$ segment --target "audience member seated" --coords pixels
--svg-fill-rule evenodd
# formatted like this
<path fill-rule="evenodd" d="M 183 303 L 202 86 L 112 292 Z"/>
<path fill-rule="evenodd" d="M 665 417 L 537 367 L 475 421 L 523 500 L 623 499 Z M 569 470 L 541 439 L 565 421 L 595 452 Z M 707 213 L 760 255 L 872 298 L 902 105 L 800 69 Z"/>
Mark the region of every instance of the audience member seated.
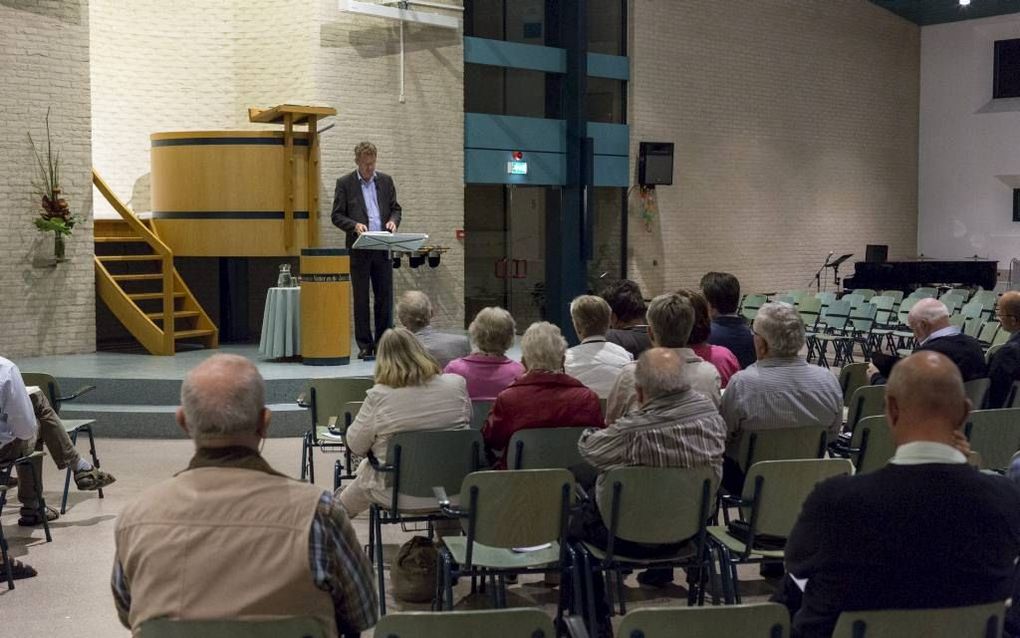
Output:
<path fill-rule="evenodd" d="M 263 619 L 292 616 L 316 617 L 329 636 L 355 635 L 375 624 L 377 604 L 371 569 L 346 514 L 331 493 L 276 472 L 258 453 L 268 434 L 270 413 L 265 406 L 265 385 L 255 366 L 241 356 L 215 355 L 188 372 L 182 387 L 177 423 L 194 441 L 197 451 L 184 471 L 146 491 L 119 515 L 115 531 L 116 553 L 111 586 L 120 621 L 137 636 L 141 624 L 153 618 L 190 619 Z"/>
<path fill-rule="evenodd" d="M 1013 589 L 1016 559 L 1020 550 L 1020 491 L 1007 478 L 983 473 L 968 465 L 960 447 L 967 447 L 961 431 L 970 408 L 959 369 L 941 353 L 925 351 L 909 356 L 892 370 L 886 393 L 886 415 L 897 450 L 887 466 L 870 474 L 832 478 L 818 485 L 806 501 L 785 548 L 786 565 L 790 576 L 807 581 L 803 591 L 789 577 L 784 582 L 785 601 L 793 610 L 793 634 L 806 638 L 830 636 L 840 613 L 845 610 L 920 609 L 976 605 L 1006 600 Z"/>
<path fill-rule="evenodd" d="M 716 367 L 694 354 L 687 344 L 694 322 L 694 310 L 689 300 L 675 293 L 668 293 L 654 298 L 648 308 L 649 334 L 655 347 L 673 348 L 684 362 L 682 372 L 684 379 L 693 390 L 704 395 L 718 406 L 720 402 L 721 379 Z M 606 423 L 611 424 L 637 407 L 634 373 L 635 364 L 631 363 L 623 369 L 607 401 Z"/>
<path fill-rule="evenodd" d="M 1020 292 L 1010 290 L 999 299 L 996 313 L 1002 329 L 1010 333 L 1010 339 L 998 349 L 989 362 L 989 371 L 990 385 L 987 406 L 991 408 L 1007 407 L 1006 402 L 1014 382 L 1020 381 Z M 976 410 L 982 406 L 975 406 Z"/>
<path fill-rule="evenodd" d="M 694 323 L 688 341 L 688 345 L 695 355 L 714 365 L 719 372 L 722 388 L 726 388 L 731 377 L 742 368 L 735 355 L 727 347 L 709 344 L 707 340 L 711 332 L 711 320 L 709 307 L 702 293 L 687 289 L 681 289 L 676 292 L 690 301 L 695 313 Z"/>
<path fill-rule="evenodd" d="M 584 294 L 574 299 L 570 306 L 572 322 L 581 343 L 567 350 L 564 368 L 565 372 L 596 392 L 601 399 L 607 397 L 620 373 L 623 366 L 632 361 L 632 355 L 620 345 L 608 342 L 605 336 L 610 324 L 611 309 L 603 298 Z"/>
<path fill-rule="evenodd" d="M 756 360 L 756 355 L 752 335 L 744 318 L 738 313 L 741 296 L 739 282 L 733 274 L 718 272 L 710 272 L 702 277 L 700 285 L 709 306 L 712 323 L 708 343 L 728 348 L 737 358 L 742 368 L 746 368 Z"/>
<path fill-rule="evenodd" d="M 464 378 L 453 374 L 443 374 L 412 333 L 402 327 L 386 331 L 378 344 L 374 386 L 368 391 L 362 406 L 346 434 L 346 443 L 351 452 L 360 456 L 372 455 L 380 464 L 385 464 L 388 442 L 395 433 L 410 431 L 456 430 L 468 428 L 471 420 L 471 404 Z M 368 458 L 363 458 L 356 471 L 356 477 L 351 483 L 341 486 L 337 496 L 351 519 L 368 509 L 372 503 L 389 505 L 391 494 L 385 476 L 374 469 Z M 435 499 L 422 497 L 420 504 L 421 509 L 435 509 Z M 414 509 L 419 505 L 409 498 L 407 509 Z"/>
<path fill-rule="evenodd" d="M 524 373 L 524 365 L 509 358 L 504 354 L 513 345 L 516 327 L 514 319 L 508 311 L 499 307 L 486 307 L 479 312 L 469 326 L 469 334 L 474 350 L 470 355 L 452 361 L 445 368 L 444 372 L 460 375 L 466 379 L 468 392 L 472 400 L 492 400 L 504 389 Z"/>
<path fill-rule="evenodd" d="M 798 313 L 792 306 L 782 303 L 766 303 L 759 310 L 753 324 L 757 362 L 732 377 L 722 400 L 721 413 L 727 425 L 729 439 L 722 486 L 732 493 L 741 493 L 744 475 L 735 459 L 739 438 L 743 433 L 761 430 L 796 427 L 825 427 L 834 435 L 838 434 L 842 425 L 843 396 L 838 381 L 832 372 L 808 363 L 799 353 L 805 343 L 805 327 Z"/>
<path fill-rule="evenodd" d="M 495 468 L 506 469 L 506 449 L 513 434 L 519 430 L 535 428 L 582 427 L 603 427 L 603 420 L 598 396 L 579 381 L 563 372 L 566 344 L 558 327 L 547 322 L 536 322 L 528 328 L 521 341 L 522 359 L 526 373 L 499 394 L 483 427 L 482 433 L 487 449 L 496 457 Z"/>
<path fill-rule="evenodd" d="M 582 456 L 599 474 L 597 483 L 601 485 L 602 473 L 615 468 L 633 466 L 687 468 L 710 465 L 721 479 L 726 435 L 726 427 L 715 405 L 701 393 L 692 391 L 683 374 L 684 360 L 676 350 L 657 347 L 644 352 L 634 367 L 635 391 L 639 408 L 620 418 L 604 429 L 587 431 L 577 445 Z M 581 514 L 575 528 L 576 534 L 604 549 L 609 537 L 597 510 L 589 505 Z M 676 551 L 677 546 L 666 547 L 636 543 L 615 539 L 614 545 L 621 554 L 637 557 L 649 558 Z M 672 569 L 644 571 L 637 579 L 643 584 L 661 586 L 673 580 Z M 577 476 L 584 488 L 592 487 L 590 477 Z"/>
<path fill-rule="evenodd" d="M 652 347 L 645 316 L 646 306 L 641 289 L 638 284 L 630 280 L 621 280 L 611 284 L 604 289 L 601 294 L 611 308 L 611 329 L 606 332 L 607 341 L 625 348 L 635 359 L 645 350 Z"/>
<path fill-rule="evenodd" d="M 11 384 L 10 391 L 23 393 L 25 399 L 31 404 L 35 432 L 33 436 L 33 450 L 42 450 L 45 445 L 58 469 L 63 470 L 71 466 L 76 487 L 80 490 L 92 491 L 107 487 L 116 480 L 114 476 L 96 467 L 80 456 L 70 439 L 62 422 L 51 406 L 44 391 L 28 393 L 18 372 L 17 388 L 16 388 Z M 19 499 L 23 504 L 18 524 L 22 526 L 42 525 L 43 520 L 34 506 L 25 506 L 19 489 Z M 47 506 L 46 513 L 48 522 L 60 517 L 56 510 Z M 36 503 L 36 497 L 30 494 L 24 497 L 30 503 Z M 1 358 L 0 361 L 6 361 L 13 371 L 18 371 L 13 363 Z M 35 459 L 37 469 L 41 474 L 41 459 Z M 26 480 L 18 468 L 18 482 Z M 29 485 L 34 485 L 31 477 L 27 477 Z M 29 491 L 35 488 L 29 487 Z"/>
<path fill-rule="evenodd" d="M 916 342 L 915 351 L 931 350 L 942 353 L 957 365 L 965 382 L 988 376 L 986 362 L 980 342 L 976 339 L 962 333 L 960 328 L 950 324 L 950 313 L 944 303 L 934 298 L 925 298 L 917 302 L 909 311 L 907 322 L 915 337 Z M 869 364 L 869 372 L 872 384 L 884 384 L 888 374 L 886 370 L 881 371 L 873 364 Z"/>
<path fill-rule="evenodd" d="M 406 291 L 399 299 L 396 309 L 398 319 L 402 326 L 411 331 L 429 354 L 433 356 L 442 369 L 454 359 L 466 356 L 472 351 L 467 337 L 437 331 L 430 325 L 434 315 L 433 307 L 428 296 L 420 291 Z"/>
<path fill-rule="evenodd" d="M 37 426 L 29 396 L 23 383 L 20 371 L 14 363 L 0 356 L 0 463 L 10 463 L 33 452 L 37 430 Z M 22 516 L 36 516 L 35 512 L 39 505 L 38 496 L 42 485 L 37 485 L 34 476 L 27 472 L 22 474 L 19 467 L 18 494 Z M 36 569 L 9 556 L 12 574 L 15 579 L 29 578 L 37 575 Z M 0 562 L 0 582 L 6 572 L 6 565 Z M 41 470 L 41 463 L 36 468 Z"/>

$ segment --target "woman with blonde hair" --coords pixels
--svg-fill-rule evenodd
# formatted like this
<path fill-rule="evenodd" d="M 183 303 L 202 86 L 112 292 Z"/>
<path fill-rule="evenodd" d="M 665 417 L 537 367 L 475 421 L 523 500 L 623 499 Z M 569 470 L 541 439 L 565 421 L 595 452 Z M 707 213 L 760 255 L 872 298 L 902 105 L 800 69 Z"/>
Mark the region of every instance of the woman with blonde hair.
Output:
<path fill-rule="evenodd" d="M 442 373 L 438 364 L 411 332 L 404 328 L 393 328 L 385 332 L 378 344 L 374 386 L 368 391 L 361 408 L 346 434 L 346 443 L 352 453 L 363 456 L 371 452 L 380 464 L 385 464 L 388 442 L 395 433 L 410 431 L 431 431 L 467 429 L 471 416 L 471 405 L 464 378 L 456 375 Z M 373 503 L 384 505 L 389 504 L 390 492 L 382 475 L 374 470 L 366 457 L 358 466 L 355 479 L 348 485 L 342 486 L 337 495 L 348 516 L 353 517 L 366 510 Z M 421 499 L 420 508 L 425 509 L 435 508 L 435 499 Z M 409 509 L 415 509 L 418 504 L 409 502 Z"/>
<path fill-rule="evenodd" d="M 453 360 L 445 367 L 445 372 L 460 375 L 467 380 L 468 393 L 473 400 L 494 400 L 497 395 L 525 372 L 524 365 L 505 356 L 505 352 L 513 345 L 515 330 L 515 322 L 508 310 L 498 307 L 487 307 L 480 310 L 469 326 L 469 334 L 473 349 L 470 355 Z"/>

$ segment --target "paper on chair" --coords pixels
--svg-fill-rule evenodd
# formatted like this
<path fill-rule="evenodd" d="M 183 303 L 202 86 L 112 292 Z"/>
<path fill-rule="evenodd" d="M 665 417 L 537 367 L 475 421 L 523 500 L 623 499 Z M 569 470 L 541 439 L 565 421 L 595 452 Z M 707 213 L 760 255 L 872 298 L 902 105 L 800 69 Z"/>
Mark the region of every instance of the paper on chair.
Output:
<path fill-rule="evenodd" d="M 538 551 L 550 548 L 553 545 L 550 543 L 546 543 L 534 546 L 526 547 L 515 547 L 511 550 L 518 553 L 526 553 Z"/>

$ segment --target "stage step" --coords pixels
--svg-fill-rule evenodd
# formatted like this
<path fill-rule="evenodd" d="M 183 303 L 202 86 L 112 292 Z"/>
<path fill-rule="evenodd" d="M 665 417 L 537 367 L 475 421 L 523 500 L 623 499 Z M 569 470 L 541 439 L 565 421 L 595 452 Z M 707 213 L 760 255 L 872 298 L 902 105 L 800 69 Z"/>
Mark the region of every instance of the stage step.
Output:
<path fill-rule="evenodd" d="M 163 299 L 163 292 L 156 292 L 154 293 L 133 293 L 126 295 L 131 299 L 136 301 L 155 300 L 159 300 Z M 185 298 L 185 293 L 181 292 L 173 292 L 173 298 Z"/>
<path fill-rule="evenodd" d="M 201 313 L 197 311 L 174 311 L 174 319 L 180 319 L 196 317 L 200 316 Z M 163 320 L 164 312 L 153 312 L 151 313 L 146 313 L 147 317 L 153 320 Z"/>
<path fill-rule="evenodd" d="M 187 339 L 212 335 L 216 331 L 207 329 L 195 329 L 193 330 L 185 330 L 181 331 L 175 330 L 175 339 Z"/>
<path fill-rule="evenodd" d="M 95 420 L 94 431 L 97 438 L 185 438 L 184 434 L 177 424 L 175 417 L 178 404 L 160 405 L 141 405 L 64 403 L 61 408 L 61 416 L 68 419 L 86 419 Z M 310 422 L 307 410 L 290 403 L 267 404 L 272 413 L 272 426 L 269 431 L 271 438 L 302 436 L 307 430 Z M 295 457 L 295 466 L 299 460 Z"/>
<path fill-rule="evenodd" d="M 112 275 L 112 278 L 116 281 L 139 281 L 158 280 L 162 280 L 163 276 L 162 273 L 147 273 L 143 274 L 128 274 Z"/>
<path fill-rule="evenodd" d="M 145 243 L 146 240 L 138 236 L 116 235 L 111 235 L 107 236 L 98 236 L 94 237 L 95 243 Z"/>
<path fill-rule="evenodd" d="M 96 259 L 105 262 L 127 262 L 150 261 L 162 261 L 163 257 L 161 255 L 153 254 L 148 255 L 97 255 Z"/>

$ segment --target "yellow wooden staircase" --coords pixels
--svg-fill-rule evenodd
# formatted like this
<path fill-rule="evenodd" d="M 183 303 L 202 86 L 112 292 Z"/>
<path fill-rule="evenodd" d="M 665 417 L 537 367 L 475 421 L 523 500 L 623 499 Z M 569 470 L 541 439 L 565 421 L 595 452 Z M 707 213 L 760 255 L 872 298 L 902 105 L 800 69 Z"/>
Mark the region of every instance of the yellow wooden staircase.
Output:
<path fill-rule="evenodd" d="M 122 219 L 95 219 L 95 265 L 97 292 L 104 303 L 139 343 L 154 355 L 174 355 L 181 342 L 197 342 L 207 348 L 218 348 L 218 330 L 174 268 L 172 251 L 158 236 L 150 221 L 140 219 L 116 197 L 98 173 L 93 169 L 93 183 Z"/>

